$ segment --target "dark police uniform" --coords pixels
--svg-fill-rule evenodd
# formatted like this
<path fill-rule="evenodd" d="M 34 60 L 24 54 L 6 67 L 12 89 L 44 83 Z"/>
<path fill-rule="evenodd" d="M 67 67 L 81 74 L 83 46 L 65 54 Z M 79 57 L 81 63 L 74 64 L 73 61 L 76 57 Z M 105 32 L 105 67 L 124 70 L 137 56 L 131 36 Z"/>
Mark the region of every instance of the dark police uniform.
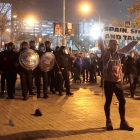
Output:
<path fill-rule="evenodd" d="M 5 78 L 7 82 L 7 87 L 8 99 L 13 99 L 14 97 L 13 92 L 14 94 L 15 85 L 15 81 L 17 73 L 17 70 L 15 65 L 16 61 L 16 53 L 12 50 L 7 50 L 9 51 L 5 51 L 1 53 L 1 58 L 0 62 L 1 68 L 2 73 Z"/>
<path fill-rule="evenodd" d="M 54 89 L 55 87 L 55 73 L 54 69 L 53 69 L 49 71 L 48 74 L 48 85 L 50 85 L 50 91 L 53 93 L 55 93 Z M 46 52 L 52 52 L 52 49 L 48 47 L 46 47 Z"/>
<path fill-rule="evenodd" d="M 66 95 L 72 95 L 74 94 L 70 92 L 70 85 L 69 74 L 70 69 L 71 71 L 70 59 L 69 55 L 68 55 L 65 53 L 63 53 L 63 49 L 65 49 L 65 47 L 63 46 L 61 46 L 59 54 L 57 58 L 57 62 L 59 66 L 63 77 L 65 82 L 66 91 Z M 59 92 L 61 93 L 63 89 L 63 82 L 60 82 L 60 87 L 59 85 L 60 89 Z M 59 71 L 59 69 L 56 70 Z"/>
<path fill-rule="evenodd" d="M 33 87 L 33 81 L 32 74 L 32 70 L 27 70 L 21 66 L 19 61 L 19 57 L 22 51 L 26 50 L 25 49 L 21 49 L 17 54 L 17 59 L 19 66 L 19 71 L 18 71 L 20 75 L 21 84 L 23 99 L 26 100 L 27 100 L 28 97 L 27 96 L 28 90 L 29 92 L 30 93 L 28 94 L 33 95 L 33 91 L 32 93 Z"/>
<path fill-rule="evenodd" d="M 43 88 L 44 98 L 48 98 L 47 92 L 48 86 L 47 72 L 44 72 L 40 70 L 39 65 L 34 71 L 35 76 L 35 80 L 37 88 L 37 97 L 39 98 L 40 97 L 41 85 L 41 76 L 43 79 Z M 38 54 L 40 58 L 44 53 L 44 52 L 39 51 L 36 51 Z"/>

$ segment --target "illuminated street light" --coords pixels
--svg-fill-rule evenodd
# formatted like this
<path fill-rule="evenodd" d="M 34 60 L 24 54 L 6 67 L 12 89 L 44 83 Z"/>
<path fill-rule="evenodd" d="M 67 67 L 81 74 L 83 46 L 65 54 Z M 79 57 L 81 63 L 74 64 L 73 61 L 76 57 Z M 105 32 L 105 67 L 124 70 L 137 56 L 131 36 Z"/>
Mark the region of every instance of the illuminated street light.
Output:
<path fill-rule="evenodd" d="M 31 18 L 27 20 L 27 23 L 30 25 L 34 25 L 34 38 L 35 36 L 35 20 L 32 18 Z"/>
<path fill-rule="evenodd" d="M 17 15 L 14 15 L 13 18 L 17 18 Z"/>
<path fill-rule="evenodd" d="M 5 30 L 8 32 L 10 32 L 10 29 L 8 28 Z"/>
<path fill-rule="evenodd" d="M 86 5 L 84 6 L 83 7 L 83 11 L 87 12 L 89 9 L 90 8 Z"/>
<path fill-rule="evenodd" d="M 27 23 L 31 25 L 35 23 L 35 22 L 33 18 L 29 18 L 31 19 L 28 19 Z"/>

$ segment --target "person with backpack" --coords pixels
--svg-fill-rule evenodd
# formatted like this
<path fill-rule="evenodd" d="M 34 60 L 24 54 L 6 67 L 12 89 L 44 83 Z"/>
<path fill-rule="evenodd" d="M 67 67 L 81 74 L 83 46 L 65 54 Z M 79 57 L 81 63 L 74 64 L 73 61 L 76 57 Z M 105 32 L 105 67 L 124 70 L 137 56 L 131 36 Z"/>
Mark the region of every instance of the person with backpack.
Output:
<path fill-rule="evenodd" d="M 123 55 L 123 53 L 126 53 L 132 49 L 138 42 L 136 41 L 134 41 L 130 43 L 126 46 L 121 49 L 118 50 L 118 48 L 119 42 L 116 40 L 110 40 L 109 43 L 109 49 L 105 46 L 104 41 L 101 39 L 99 39 L 99 44 L 101 51 L 103 59 L 103 70 L 104 86 L 105 96 L 106 100 L 104 108 L 106 117 L 106 129 L 109 130 L 113 130 L 113 127 L 110 116 L 110 107 L 112 100 L 113 92 L 115 93 L 118 99 L 119 103 L 119 110 L 121 122 L 120 127 L 121 130 L 126 130 L 133 131 L 134 128 L 129 126 L 129 125 L 125 119 L 125 100 L 122 85 L 121 79 L 122 71 L 121 59 Z"/>

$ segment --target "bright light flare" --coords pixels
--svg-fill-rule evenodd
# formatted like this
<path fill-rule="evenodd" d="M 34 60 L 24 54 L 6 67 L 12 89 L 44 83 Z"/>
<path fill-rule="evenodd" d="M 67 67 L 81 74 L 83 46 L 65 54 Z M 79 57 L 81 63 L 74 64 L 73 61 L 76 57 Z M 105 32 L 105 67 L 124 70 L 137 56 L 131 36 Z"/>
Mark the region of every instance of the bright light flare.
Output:
<path fill-rule="evenodd" d="M 5 30 L 8 32 L 11 30 L 8 28 Z"/>
<path fill-rule="evenodd" d="M 98 25 L 94 25 L 92 28 L 90 33 L 91 35 L 94 39 L 98 39 L 100 37 L 101 33 L 101 31 Z"/>
<path fill-rule="evenodd" d="M 83 7 L 83 11 L 87 12 L 89 9 L 90 8 L 86 5 L 84 6 Z"/>
<path fill-rule="evenodd" d="M 17 15 L 14 15 L 13 18 L 17 18 Z"/>
<path fill-rule="evenodd" d="M 29 18 L 31 19 L 28 19 L 27 23 L 30 24 L 34 24 L 35 22 L 33 18 Z"/>

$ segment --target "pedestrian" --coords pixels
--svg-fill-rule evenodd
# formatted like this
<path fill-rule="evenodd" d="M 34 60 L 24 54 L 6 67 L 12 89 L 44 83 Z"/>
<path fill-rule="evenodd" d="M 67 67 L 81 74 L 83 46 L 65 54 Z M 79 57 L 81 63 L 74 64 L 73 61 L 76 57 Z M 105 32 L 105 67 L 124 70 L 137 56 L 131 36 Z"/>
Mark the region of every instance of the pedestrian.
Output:
<path fill-rule="evenodd" d="M 88 65 L 89 69 L 90 77 L 90 82 L 93 83 L 97 81 L 96 74 L 96 65 L 95 56 L 92 52 L 90 55 L 89 63 L 89 67 Z"/>
<path fill-rule="evenodd" d="M 119 111 L 121 120 L 120 129 L 124 130 L 128 130 L 133 131 L 134 128 L 129 126 L 129 125 L 125 119 L 125 100 L 122 86 L 121 79 L 122 70 L 121 69 L 121 61 L 122 53 L 126 53 L 132 49 L 138 42 L 137 41 L 133 41 L 123 48 L 118 50 L 118 48 L 119 42 L 116 40 L 110 40 L 109 43 L 109 48 L 108 50 L 104 44 L 104 42 L 101 38 L 99 41 L 99 45 L 102 53 L 103 61 L 103 65 L 104 87 L 106 100 L 104 108 L 106 117 L 106 129 L 109 130 L 113 130 L 113 126 L 110 117 L 110 104 L 111 106 L 113 92 L 115 92 L 119 102 Z M 118 53 L 121 52 L 120 54 Z"/>
<path fill-rule="evenodd" d="M 138 78 L 139 88 L 140 86 L 140 55 L 138 55 L 137 62 L 137 66 L 138 74 Z"/>
<path fill-rule="evenodd" d="M 130 86 L 131 99 L 132 98 L 134 98 L 134 93 L 136 88 L 138 76 L 137 64 L 137 60 L 135 58 L 135 53 L 136 52 L 132 51 L 130 52 L 130 56 L 128 56 L 128 58 L 125 64 L 126 66 L 127 72 L 129 76 Z"/>
<path fill-rule="evenodd" d="M 87 58 L 87 54 L 85 52 L 84 55 L 82 59 L 82 72 L 83 80 L 83 84 L 85 82 L 85 78 L 88 83 L 88 70 L 89 72 L 88 67 L 89 59 Z M 85 75 L 86 73 L 86 77 Z"/>

